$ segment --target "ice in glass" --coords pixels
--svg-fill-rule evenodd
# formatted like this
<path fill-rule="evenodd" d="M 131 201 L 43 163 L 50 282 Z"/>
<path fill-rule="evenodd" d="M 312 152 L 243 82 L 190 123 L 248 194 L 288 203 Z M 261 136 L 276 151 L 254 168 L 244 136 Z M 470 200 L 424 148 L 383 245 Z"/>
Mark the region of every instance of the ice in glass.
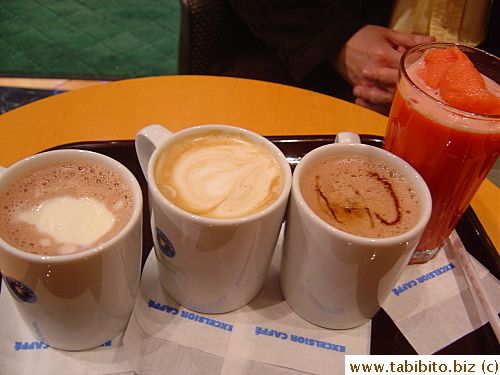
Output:
<path fill-rule="evenodd" d="M 408 161 L 424 178 L 431 192 L 433 203 L 433 211 L 428 225 L 410 263 L 422 263 L 431 260 L 449 236 L 499 155 L 500 147 L 500 59 L 483 51 L 468 47 L 444 43 L 430 43 L 414 47 L 406 52 L 401 61 L 400 75 L 390 113 L 384 148 Z"/>

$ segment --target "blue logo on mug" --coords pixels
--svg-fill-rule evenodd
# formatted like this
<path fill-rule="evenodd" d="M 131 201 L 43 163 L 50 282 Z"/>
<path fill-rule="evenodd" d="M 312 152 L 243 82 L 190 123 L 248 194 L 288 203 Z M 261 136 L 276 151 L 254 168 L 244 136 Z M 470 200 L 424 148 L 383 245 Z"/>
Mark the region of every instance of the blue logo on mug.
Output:
<path fill-rule="evenodd" d="M 12 294 L 13 295 L 23 302 L 32 303 L 36 302 L 37 298 L 32 290 L 22 283 L 9 276 L 3 277 Z"/>
<path fill-rule="evenodd" d="M 158 228 L 156 228 L 158 242 L 160 249 L 166 256 L 171 258 L 175 256 L 175 248 L 163 232 Z"/>

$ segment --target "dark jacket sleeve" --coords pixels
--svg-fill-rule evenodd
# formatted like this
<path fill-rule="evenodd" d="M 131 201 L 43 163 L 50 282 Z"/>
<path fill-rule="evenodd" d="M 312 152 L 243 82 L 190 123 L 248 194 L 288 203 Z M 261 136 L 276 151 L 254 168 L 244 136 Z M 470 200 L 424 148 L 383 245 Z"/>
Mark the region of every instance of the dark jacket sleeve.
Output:
<path fill-rule="evenodd" d="M 317 65 L 331 54 L 340 49 L 345 42 L 366 23 L 341 1 L 317 0 L 228 0 L 231 5 L 257 39 L 262 43 L 273 50 L 298 82 Z"/>

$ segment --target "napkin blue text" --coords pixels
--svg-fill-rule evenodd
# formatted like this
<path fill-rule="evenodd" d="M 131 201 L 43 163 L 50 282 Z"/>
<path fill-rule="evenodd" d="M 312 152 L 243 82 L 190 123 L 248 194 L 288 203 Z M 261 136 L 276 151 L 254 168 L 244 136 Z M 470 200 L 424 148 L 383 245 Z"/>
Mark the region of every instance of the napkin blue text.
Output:
<path fill-rule="evenodd" d="M 17 341 L 14 343 L 14 347 L 15 351 L 23 350 L 27 350 L 44 349 L 50 348 L 50 346 L 40 341 L 36 342 L 21 342 Z M 107 342 L 99 346 L 104 347 L 113 345 L 111 340 Z"/>
<path fill-rule="evenodd" d="M 156 302 L 152 300 L 148 300 L 148 307 L 156 309 L 173 315 L 177 315 L 180 313 L 179 317 L 186 319 L 199 323 L 208 325 L 220 329 L 227 331 L 233 331 L 233 325 L 217 320 L 199 315 L 188 311 L 179 311 L 177 308 L 162 304 Z"/>
<path fill-rule="evenodd" d="M 312 346 L 319 348 L 341 352 L 346 352 L 346 347 L 342 345 L 333 344 L 327 342 L 309 338 L 304 337 L 284 332 L 277 331 L 273 329 L 262 328 L 257 326 L 255 329 L 255 335 L 263 335 L 275 338 L 275 339 L 288 340 L 297 343 Z"/>
<path fill-rule="evenodd" d="M 406 291 L 436 277 L 440 276 L 456 267 L 452 262 L 446 265 L 435 270 L 425 274 L 418 277 L 414 280 L 409 281 L 402 284 L 391 290 L 397 296 Z"/>

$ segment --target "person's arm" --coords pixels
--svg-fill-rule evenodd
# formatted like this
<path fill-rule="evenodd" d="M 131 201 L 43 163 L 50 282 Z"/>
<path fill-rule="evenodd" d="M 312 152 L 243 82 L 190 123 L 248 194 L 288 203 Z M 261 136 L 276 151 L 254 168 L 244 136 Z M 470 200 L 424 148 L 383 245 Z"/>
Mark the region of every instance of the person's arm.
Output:
<path fill-rule="evenodd" d="M 330 0 L 227 0 L 257 39 L 274 51 L 298 83 L 321 62 L 328 61 L 354 88 L 356 103 L 382 113 L 387 113 L 392 99 L 393 89 L 397 79 L 398 64 L 403 50 L 416 44 L 433 40 L 432 38 L 397 32 L 381 26 L 368 25 L 341 1 Z"/>

